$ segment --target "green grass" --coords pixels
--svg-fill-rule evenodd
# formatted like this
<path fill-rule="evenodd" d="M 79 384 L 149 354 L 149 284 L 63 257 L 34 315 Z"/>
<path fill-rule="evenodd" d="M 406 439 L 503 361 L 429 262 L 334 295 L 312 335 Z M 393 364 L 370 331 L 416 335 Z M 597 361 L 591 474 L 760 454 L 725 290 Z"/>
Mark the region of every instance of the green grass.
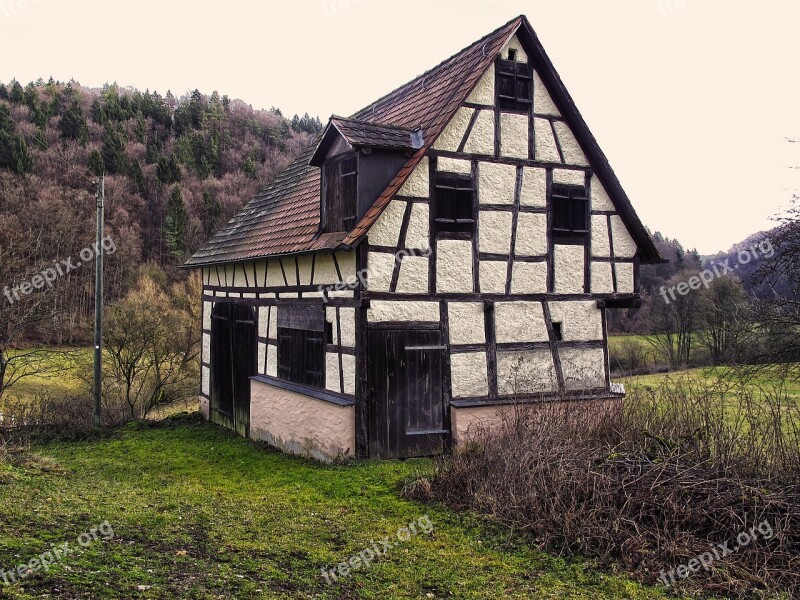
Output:
<path fill-rule="evenodd" d="M 75 554 L 13 586 L 0 585 L 0 598 L 54 597 L 131 598 L 471 598 L 664 598 L 659 590 L 643 587 L 622 577 L 601 573 L 586 563 L 565 561 L 534 550 L 530 545 L 467 514 L 426 506 L 400 498 L 400 482 L 433 469 L 430 461 L 359 462 L 343 466 L 326 466 L 279 454 L 191 417 L 154 424 L 134 424 L 103 440 L 38 447 L 38 459 L 19 467 L 0 469 L 0 568 L 8 569 L 41 554 L 52 545 L 67 542 L 107 520 L 116 534 L 112 540 L 92 543 L 81 555 Z M 361 569 L 331 586 L 325 582 L 320 569 L 345 561 L 385 536 L 396 538 L 398 529 L 426 514 L 435 525 L 432 533 L 401 542 L 367 569 Z"/>

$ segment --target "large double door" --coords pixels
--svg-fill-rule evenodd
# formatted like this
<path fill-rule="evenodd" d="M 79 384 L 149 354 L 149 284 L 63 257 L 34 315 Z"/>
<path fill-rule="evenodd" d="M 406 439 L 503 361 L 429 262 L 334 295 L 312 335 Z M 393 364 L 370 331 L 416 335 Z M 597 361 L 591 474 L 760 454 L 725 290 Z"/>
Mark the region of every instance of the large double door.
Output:
<path fill-rule="evenodd" d="M 249 436 L 250 409 L 250 377 L 257 373 L 257 326 L 254 308 L 245 305 L 227 302 L 217 302 L 212 312 L 211 347 L 211 381 L 210 420 L 222 426 L 236 431 L 243 436 Z"/>

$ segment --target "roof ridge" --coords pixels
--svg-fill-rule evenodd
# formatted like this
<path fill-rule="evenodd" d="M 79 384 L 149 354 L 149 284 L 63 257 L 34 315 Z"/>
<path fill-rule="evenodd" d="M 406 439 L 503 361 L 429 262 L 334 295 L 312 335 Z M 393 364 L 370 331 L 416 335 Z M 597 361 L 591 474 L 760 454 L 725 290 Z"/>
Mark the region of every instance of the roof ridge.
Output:
<path fill-rule="evenodd" d="M 414 129 L 398 125 L 379 123 L 351 117 L 342 117 L 334 114 L 330 118 L 331 121 L 336 120 L 367 125 L 377 127 L 388 128 L 410 133 L 421 127 L 417 124 Z"/>
<path fill-rule="evenodd" d="M 471 43 L 433 67 L 409 81 L 403 84 L 354 113 L 350 118 L 358 120 L 358 116 L 372 109 L 393 96 L 401 92 L 406 90 L 436 71 L 474 47 L 486 42 L 491 37 L 496 35 L 502 30 L 508 27 L 513 23 L 517 22 L 517 25 L 521 25 L 524 19 L 524 15 L 520 15 L 512 19 L 484 36 L 475 42 Z"/>

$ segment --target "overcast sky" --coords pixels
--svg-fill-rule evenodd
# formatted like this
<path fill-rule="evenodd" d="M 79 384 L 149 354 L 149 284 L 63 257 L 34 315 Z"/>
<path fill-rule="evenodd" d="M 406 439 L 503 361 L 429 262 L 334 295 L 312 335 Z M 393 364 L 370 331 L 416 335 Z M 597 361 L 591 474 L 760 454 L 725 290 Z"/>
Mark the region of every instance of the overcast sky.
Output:
<path fill-rule="evenodd" d="M 706 254 L 720 250 L 771 224 L 770 217 L 787 206 L 792 192 L 799 190 L 800 143 L 790 145 L 786 137 L 800 137 L 797 25 L 800 21 L 800 2 L 785 0 L 617 0 L 601 2 L 594 0 L 294 0 L 287 2 L 244 0 L 141 0 L 123 3 L 96 0 L 0 0 L 1 80 L 73 79 L 93 88 L 108 82 L 180 95 L 195 88 L 209 94 L 213 89 L 261 108 L 280 107 L 285 114 L 348 115 L 424 71 L 520 13 L 527 15 L 646 225 Z"/>

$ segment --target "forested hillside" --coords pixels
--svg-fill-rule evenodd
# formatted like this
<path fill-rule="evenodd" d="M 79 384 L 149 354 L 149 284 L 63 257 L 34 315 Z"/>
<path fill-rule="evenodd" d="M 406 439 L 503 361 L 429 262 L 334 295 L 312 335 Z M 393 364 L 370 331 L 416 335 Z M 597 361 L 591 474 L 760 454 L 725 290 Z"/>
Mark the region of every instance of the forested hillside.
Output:
<path fill-rule="evenodd" d="M 11 289 L 45 269 L 72 257 L 76 266 L 80 251 L 94 244 L 95 208 L 93 179 L 97 173 L 106 172 L 106 233 L 110 237 L 106 273 L 106 298 L 111 301 L 122 296 L 133 283 L 138 266 L 148 262 L 168 266 L 179 264 L 262 187 L 271 181 L 323 128 L 319 119 L 307 116 L 288 119 L 278 109 L 260 110 L 215 92 L 208 96 L 197 91 L 180 98 L 107 85 L 101 90 L 85 89 L 78 84 L 40 81 L 23 86 L 17 81 L 0 85 L 0 260 L 1 285 Z M 83 264 L 67 272 L 46 295 L 47 314 L 58 315 L 29 333 L 32 342 L 69 343 L 85 338 L 85 323 L 93 311 L 93 264 Z M 7 295 L 2 302 L 13 302 Z"/>

